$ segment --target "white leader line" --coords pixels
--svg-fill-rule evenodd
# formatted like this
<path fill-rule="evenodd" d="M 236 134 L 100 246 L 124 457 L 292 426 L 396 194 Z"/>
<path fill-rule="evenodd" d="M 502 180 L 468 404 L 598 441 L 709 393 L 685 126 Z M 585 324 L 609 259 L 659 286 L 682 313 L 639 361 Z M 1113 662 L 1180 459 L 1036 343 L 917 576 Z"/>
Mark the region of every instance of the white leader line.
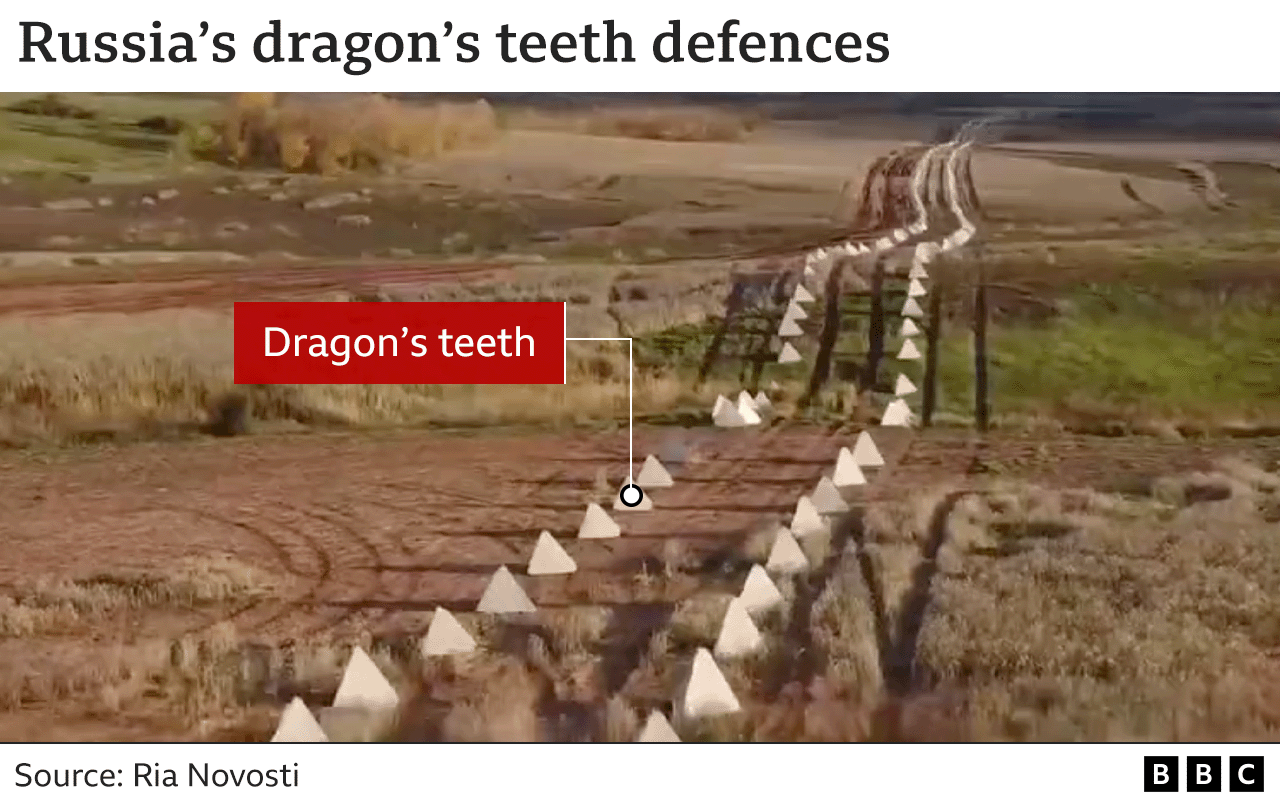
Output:
<path fill-rule="evenodd" d="M 629 450 L 628 469 L 625 484 L 633 484 L 634 452 L 633 382 L 634 376 L 634 366 L 632 345 L 633 339 L 629 337 L 574 338 L 566 337 L 566 341 L 626 341 L 628 345 L 629 370 L 628 387 Z"/>

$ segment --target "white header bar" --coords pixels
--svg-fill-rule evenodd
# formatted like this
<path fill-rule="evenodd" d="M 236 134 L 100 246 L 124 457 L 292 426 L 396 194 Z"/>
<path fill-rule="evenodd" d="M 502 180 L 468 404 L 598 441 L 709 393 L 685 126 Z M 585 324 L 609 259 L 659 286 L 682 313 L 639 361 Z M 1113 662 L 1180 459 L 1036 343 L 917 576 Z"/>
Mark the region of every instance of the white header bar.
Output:
<path fill-rule="evenodd" d="M 1249 0 L 1218 0 L 1210 6 L 1130 0 L 1079 0 L 1058 6 L 1029 5 L 1023 0 L 916 0 L 904 3 L 816 4 L 706 0 L 609 6 L 577 0 L 535 4 L 505 0 L 455 6 L 374 1 L 350 5 L 279 0 L 269 3 L 239 0 L 190 7 L 152 0 L 115 4 L 89 0 L 66 0 L 53 4 L 7 3 L 0 12 L 0 90 L 21 92 L 142 91 L 615 92 L 1130 92 L 1273 91 L 1280 82 L 1274 63 L 1274 39 L 1280 26 L 1280 5 Z M 89 62 L 67 62 L 85 53 Z"/>

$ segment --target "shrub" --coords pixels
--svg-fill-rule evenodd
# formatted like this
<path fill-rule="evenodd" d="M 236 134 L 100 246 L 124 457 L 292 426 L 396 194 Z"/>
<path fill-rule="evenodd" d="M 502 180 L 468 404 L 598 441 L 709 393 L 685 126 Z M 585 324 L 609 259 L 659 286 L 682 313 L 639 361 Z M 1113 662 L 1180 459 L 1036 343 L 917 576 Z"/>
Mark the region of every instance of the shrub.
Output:
<path fill-rule="evenodd" d="M 228 103 L 219 121 L 184 132 L 186 150 L 194 156 L 242 167 L 274 168 L 289 171 L 327 174 L 392 168 L 397 160 L 429 159 L 453 150 L 486 144 L 496 139 L 499 129 L 496 116 L 487 102 L 424 105 L 400 102 L 377 94 L 331 100 L 281 97 L 273 93 L 237 93 Z"/>

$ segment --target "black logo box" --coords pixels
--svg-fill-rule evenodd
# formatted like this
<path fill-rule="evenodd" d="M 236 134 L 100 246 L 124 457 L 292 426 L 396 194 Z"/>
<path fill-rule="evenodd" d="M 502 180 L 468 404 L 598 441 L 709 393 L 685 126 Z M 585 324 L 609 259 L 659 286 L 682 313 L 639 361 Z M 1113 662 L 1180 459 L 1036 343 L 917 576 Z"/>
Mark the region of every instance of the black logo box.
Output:
<path fill-rule="evenodd" d="M 1185 779 L 1188 792 L 1222 792 L 1224 780 L 1223 760 L 1226 759 L 1225 780 L 1228 792 L 1263 792 L 1265 784 L 1265 758 L 1261 756 L 1188 756 Z M 1182 781 L 1180 756 L 1145 756 L 1144 761 L 1144 792 L 1178 792 Z"/>

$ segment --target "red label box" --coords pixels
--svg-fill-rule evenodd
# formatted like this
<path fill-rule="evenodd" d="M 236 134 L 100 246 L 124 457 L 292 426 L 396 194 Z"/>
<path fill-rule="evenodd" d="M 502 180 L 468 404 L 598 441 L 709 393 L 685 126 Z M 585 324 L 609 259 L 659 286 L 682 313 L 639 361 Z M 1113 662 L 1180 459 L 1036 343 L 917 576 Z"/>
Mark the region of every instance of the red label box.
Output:
<path fill-rule="evenodd" d="M 565 302 L 236 302 L 234 306 L 234 382 L 247 384 L 565 384 Z"/>

